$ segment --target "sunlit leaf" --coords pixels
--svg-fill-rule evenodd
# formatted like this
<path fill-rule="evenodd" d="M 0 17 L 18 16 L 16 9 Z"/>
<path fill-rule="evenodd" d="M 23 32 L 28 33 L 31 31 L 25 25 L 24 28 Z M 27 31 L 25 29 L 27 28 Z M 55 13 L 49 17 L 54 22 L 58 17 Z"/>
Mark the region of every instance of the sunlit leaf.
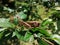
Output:
<path fill-rule="evenodd" d="M 7 28 L 0 28 L 0 32 L 5 30 Z"/>
<path fill-rule="evenodd" d="M 16 36 L 16 34 L 17 33 L 13 32 L 12 37 Z"/>
<path fill-rule="evenodd" d="M 0 27 L 9 28 L 7 27 L 14 28 L 15 26 L 15 25 L 9 22 L 9 19 L 1 18 L 0 19 Z"/>
<path fill-rule="evenodd" d="M 60 10 L 60 7 L 57 7 L 54 9 L 59 10 Z"/>
<path fill-rule="evenodd" d="M 19 19 L 26 19 L 27 17 L 26 13 L 25 15 L 24 12 L 20 12 L 16 15 L 19 17 L 21 18 Z"/>
<path fill-rule="evenodd" d="M 12 33 L 8 33 L 4 36 L 6 37 L 10 35 Z"/>
<path fill-rule="evenodd" d="M 2 9 L 10 12 L 9 13 L 15 12 L 13 11 L 15 10 L 5 7 Z"/>
<path fill-rule="evenodd" d="M 52 40 L 53 40 L 59 44 L 60 45 L 60 36 L 56 34 L 55 34 L 51 36 Z"/>
<path fill-rule="evenodd" d="M 25 36 L 24 37 L 24 41 L 30 41 L 30 42 L 34 40 L 34 39 L 33 35 L 29 32 L 26 32 Z"/>
<path fill-rule="evenodd" d="M 52 21 L 52 19 L 47 19 L 42 22 L 42 26 L 44 26 L 51 23 Z"/>
<path fill-rule="evenodd" d="M 44 34 L 38 33 L 37 36 L 40 37 Z"/>

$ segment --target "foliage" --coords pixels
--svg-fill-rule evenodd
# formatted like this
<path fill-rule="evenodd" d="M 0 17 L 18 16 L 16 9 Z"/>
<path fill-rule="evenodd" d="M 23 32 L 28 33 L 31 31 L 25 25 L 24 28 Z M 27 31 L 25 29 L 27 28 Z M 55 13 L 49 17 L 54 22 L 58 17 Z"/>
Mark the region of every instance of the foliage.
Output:
<path fill-rule="evenodd" d="M 60 12 L 59 13 L 60 10 L 56 10 L 54 5 L 53 7 L 52 5 L 52 3 L 50 4 L 52 7 L 45 7 L 43 4 L 44 2 L 41 3 L 41 1 L 32 1 L 30 0 L 30 2 L 28 1 L 24 1 L 20 2 L 19 0 L 16 0 L 16 5 L 15 3 L 16 8 L 14 9 L 9 8 L 9 7 L 4 6 L 0 7 L 1 12 L 0 13 L 0 40 L 6 39 L 7 38 L 11 38 L 9 37 L 14 38 L 15 38 L 19 40 L 20 41 L 28 42 L 32 42 L 32 45 L 36 39 L 39 45 L 56 45 L 54 44 L 60 45 L 60 34 L 59 34 L 55 32 L 59 31 L 57 24 L 59 24 L 56 22 L 60 21 L 59 18 L 60 20 L 60 14 L 59 16 Z M 52 2 L 54 3 L 56 2 Z"/>

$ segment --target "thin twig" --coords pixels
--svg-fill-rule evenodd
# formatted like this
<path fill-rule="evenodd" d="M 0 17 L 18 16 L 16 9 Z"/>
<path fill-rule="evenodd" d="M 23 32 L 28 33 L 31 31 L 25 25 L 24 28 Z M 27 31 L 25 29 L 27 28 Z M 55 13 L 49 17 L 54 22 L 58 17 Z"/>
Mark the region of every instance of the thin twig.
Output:
<path fill-rule="evenodd" d="M 41 38 L 51 45 L 55 45 L 53 43 L 44 38 Z"/>

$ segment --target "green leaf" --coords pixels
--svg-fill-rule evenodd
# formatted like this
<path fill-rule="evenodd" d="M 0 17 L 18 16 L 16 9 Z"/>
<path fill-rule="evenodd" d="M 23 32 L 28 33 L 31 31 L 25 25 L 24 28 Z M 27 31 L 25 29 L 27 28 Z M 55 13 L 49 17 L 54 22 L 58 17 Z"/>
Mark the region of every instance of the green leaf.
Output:
<path fill-rule="evenodd" d="M 40 37 L 44 34 L 39 33 L 38 32 L 37 37 L 41 38 Z"/>
<path fill-rule="evenodd" d="M 22 33 L 21 35 L 17 30 L 13 33 L 16 33 L 13 35 L 16 35 L 19 40 L 27 41 L 32 42 L 33 42 L 34 38 L 34 37 L 30 32 L 26 32 L 25 37 Z"/>
<path fill-rule="evenodd" d="M 31 30 L 34 32 L 41 30 L 38 28 L 32 28 Z"/>
<path fill-rule="evenodd" d="M 32 28 L 31 30 L 34 32 L 38 31 L 42 34 L 46 36 L 50 36 L 50 35 L 47 30 L 45 30 L 38 28 Z"/>
<path fill-rule="evenodd" d="M 15 10 L 5 7 L 2 9 L 10 12 L 9 13 L 15 12 L 13 11 Z"/>
<path fill-rule="evenodd" d="M 30 42 L 34 40 L 34 39 L 33 35 L 29 32 L 26 32 L 25 36 L 24 37 L 24 41 L 30 41 Z"/>
<path fill-rule="evenodd" d="M 26 13 L 25 15 L 24 12 L 20 12 L 16 15 L 19 17 L 21 18 L 19 19 L 26 19 L 27 17 Z"/>
<path fill-rule="evenodd" d="M 4 36 L 6 37 L 10 35 L 12 33 L 8 33 Z"/>
<path fill-rule="evenodd" d="M 6 28 L 11 27 L 9 28 L 14 28 L 16 26 L 8 21 L 10 20 L 5 18 L 0 18 L 0 27 Z"/>
<path fill-rule="evenodd" d="M 12 35 L 12 37 L 16 36 L 15 30 Z"/>
<path fill-rule="evenodd" d="M 0 32 L 0 40 L 2 37 L 4 32 Z"/>
<path fill-rule="evenodd" d="M 19 40 L 23 40 L 24 38 L 24 36 L 20 34 L 17 30 L 15 30 L 15 34 Z"/>
<path fill-rule="evenodd" d="M 55 7 L 55 10 L 60 10 L 60 7 Z"/>
<path fill-rule="evenodd" d="M 7 6 L 6 8 L 5 6 L 3 10 L 8 10 Z"/>
<path fill-rule="evenodd" d="M 0 28 L 0 32 L 5 30 L 7 28 Z"/>
<path fill-rule="evenodd" d="M 14 18 L 14 24 L 18 25 L 16 24 L 18 24 L 18 19 L 16 18 Z"/>
<path fill-rule="evenodd" d="M 36 40 L 38 41 L 39 45 L 50 45 L 48 43 L 41 39 Z"/>
<path fill-rule="evenodd" d="M 46 26 L 46 25 L 51 23 L 52 21 L 52 19 L 47 19 L 42 22 L 42 26 Z"/>
<path fill-rule="evenodd" d="M 51 36 L 52 40 L 53 40 L 60 45 L 60 36 L 56 34 L 55 34 Z"/>
<path fill-rule="evenodd" d="M 46 36 L 50 36 L 51 35 L 47 32 L 49 31 L 43 30 L 42 29 L 38 31 Z"/>

